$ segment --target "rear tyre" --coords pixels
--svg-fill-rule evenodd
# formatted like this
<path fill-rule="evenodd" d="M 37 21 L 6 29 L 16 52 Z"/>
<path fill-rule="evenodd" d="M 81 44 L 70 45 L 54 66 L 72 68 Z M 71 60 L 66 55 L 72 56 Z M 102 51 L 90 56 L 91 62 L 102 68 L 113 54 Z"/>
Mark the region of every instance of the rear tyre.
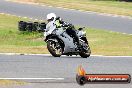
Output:
<path fill-rule="evenodd" d="M 63 50 L 58 40 L 56 39 L 51 39 L 53 40 L 48 40 L 47 45 L 47 47 L 52 56 L 56 57 L 60 57 L 62 54 Z"/>

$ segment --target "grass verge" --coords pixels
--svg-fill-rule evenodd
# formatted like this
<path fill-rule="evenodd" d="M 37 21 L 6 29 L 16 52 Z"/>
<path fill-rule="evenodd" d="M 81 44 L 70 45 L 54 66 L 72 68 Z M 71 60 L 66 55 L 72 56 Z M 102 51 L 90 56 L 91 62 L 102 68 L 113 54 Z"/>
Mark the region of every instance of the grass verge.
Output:
<path fill-rule="evenodd" d="M 43 34 L 41 33 L 32 32 L 34 33 L 23 32 L 20 32 L 16 29 L 18 29 L 17 27 L 18 21 L 23 20 L 27 21 L 28 19 L 25 18 L 25 19 L 20 18 L 12 16 L 2 15 L 0 15 L 0 20 L 1 18 L 0 23 L 0 52 L 3 53 L 10 53 L 8 52 L 17 53 L 15 52 L 20 53 L 40 53 L 40 51 L 44 53 L 45 53 L 45 51 L 47 52 L 45 48 L 44 49 L 44 45 L 45 43 L 43 41 Z"/>
<path fill-rule="evenodd" d="M 16 81 L 8 80 L 0 80 L 0 86 L 6 86 L 4 87 L 11 86 L 22 86 L 28 84 L 25 82 Z"/>
<path fill-rule="evenodd" d="M 112 0 L 114 1 L 101 0 L 103 1 L 99 0 L 12 0 L 12 1 L 27 2 L 43 3 L 43 4 L 52 6 L 59 7 L 74 9 L 78 10 L 91 11 L 99 12 L 104 13 L 115 14 L 119 15 L 132 16 L 132 3 L 128 2 L 122 2 L 116 1 Z"/>
<path fill-rule="evenodd" d="M 42 54 L 49 53 L 47 49 L 46 48 L 46 43 L 44 43 L 43 38 L 43 33 L 39 33 L 33 32 L 34 33 L 23 32 L 19 32 L 17 29 L 17 22 L 21 20 L 27 20 L 29 19 L 20 18 L 13 16 L 4 15 L 0 15 L 0 51 L 2 53 L 34 53 L 32 54 L 40 53 Z M 114 32 L 110 32 L 108 31 L 95 29 L 91 28 L 87 28 L 86 33 L 87 31 L 87 36 L 92 52 L 92 54 L 107 55 L 132 55 L 132 35 L 123 34 Z"/>

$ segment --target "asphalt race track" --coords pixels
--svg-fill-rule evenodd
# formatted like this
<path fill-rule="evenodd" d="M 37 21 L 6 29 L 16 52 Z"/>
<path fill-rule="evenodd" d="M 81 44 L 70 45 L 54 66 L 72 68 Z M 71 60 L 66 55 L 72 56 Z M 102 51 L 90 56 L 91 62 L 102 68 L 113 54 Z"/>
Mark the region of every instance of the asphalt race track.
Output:
<path fill-rule="evenodd" d="M 68 22 L 72 23 L 76 25 L 86 26 L 90 27 L 103 29 L 113 31 L 119 32 L 132 34 L 132 19 L 130 19 L 119 17 L 115 17 L 100 15 L 96 13 L 90 12 L 82 12 L 74 10 L 68 10 L 59 8 L 43 6 L 36 5 L 20 4 L 11 2 L 3 1 L 5 0 L 0 0 L 0 12 L 3 13 L 7 13 L 16 15 L 20 16 L 24 16 L 34 18 L 41 19 L 45 20 L 46 16 L 48 13 L 53 12 L 57 14 L 57 15 L 61 17 Z"/>
<path fill-rule="evenodd" d="M 34 55 L 0 55 L 0 79 L 3 78 L 44 78 L 42 79 L 26 79 L 21 81 L 25 81 L 32 84 L 30 84 L 25 86 L 21 86 L 18 88 L 52 88 L 50 87 L 57 88 L 68 88 L 66 87 L 73 88 L 80 88 L 80 86 L 76 83 L 75 78 L 77 71 L 78 66 L 81 65 L 83 66 L 87 73 L 92 74 L 90 73 L 99 74 L 128 74 L 132 75 L 132 57 L 110 57 L 96 56 L 92 56 L 88 58 L 80 58 L 79 56 L 75 56 L 71 57 L 63 56 L 59 58 L 55 58 L 51 56 L 39 55 L 40 56 Z M 97 88 L 101 88 L 107 86 L 107 88 L 130 88 L 132 87 L 132 83 L 128 84 L 88 84 L 84 85 L 84 87 Z M 52 79 L 55 78 L 57 79 Z M 58 79 L 60 78 L 61 80 Z"/>

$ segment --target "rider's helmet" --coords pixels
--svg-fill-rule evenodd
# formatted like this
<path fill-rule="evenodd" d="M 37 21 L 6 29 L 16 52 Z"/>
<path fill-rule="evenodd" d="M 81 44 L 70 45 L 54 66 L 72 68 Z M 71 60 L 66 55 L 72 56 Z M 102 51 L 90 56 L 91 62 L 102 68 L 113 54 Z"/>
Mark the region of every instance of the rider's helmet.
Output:
<path fill-rule="evenodd" d="M 56 14 L 54 13 L 50 13 L 48 14 L 47 15 L 47 21 L 52 21 L 56 19 Z"/>

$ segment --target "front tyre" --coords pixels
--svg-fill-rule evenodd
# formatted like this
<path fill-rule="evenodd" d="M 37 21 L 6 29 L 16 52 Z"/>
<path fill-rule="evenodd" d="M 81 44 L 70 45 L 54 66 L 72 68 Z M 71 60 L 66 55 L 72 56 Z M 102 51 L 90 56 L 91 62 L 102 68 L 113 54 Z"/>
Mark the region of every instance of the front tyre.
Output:
<path fill-rule="evenodd" d="M 80 56 L 83 58 L 85 58 L 89 57 L 91 53 L 91 50 L 88 44 L 87 51 L 85 52 L 80 52 Z"/>
<path fill-rule="evenodd" d="M 56 39 L 51 39 L 53 40 L 48 40 L 47 45 L 47 47 L 52 56 L 56 57 L 60 57 L 62 54 L 63 50 L 58 40 Z"/>

